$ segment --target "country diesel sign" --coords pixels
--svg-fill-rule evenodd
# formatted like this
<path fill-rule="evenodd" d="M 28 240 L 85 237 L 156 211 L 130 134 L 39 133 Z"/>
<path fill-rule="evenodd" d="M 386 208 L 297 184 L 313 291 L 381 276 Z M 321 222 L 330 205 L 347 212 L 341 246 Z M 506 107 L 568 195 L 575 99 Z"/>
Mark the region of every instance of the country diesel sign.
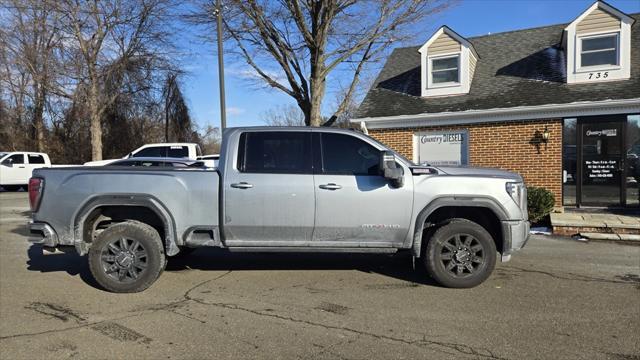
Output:
<path fill-rule="evenodd" d="M 468 130 L 457 130 L 455 131 L 446 131 L 422 132 L 415 134 L 416 152 L 417 162 L 421 164 L 426 163 L 433 165 L 468 165 Z"/>

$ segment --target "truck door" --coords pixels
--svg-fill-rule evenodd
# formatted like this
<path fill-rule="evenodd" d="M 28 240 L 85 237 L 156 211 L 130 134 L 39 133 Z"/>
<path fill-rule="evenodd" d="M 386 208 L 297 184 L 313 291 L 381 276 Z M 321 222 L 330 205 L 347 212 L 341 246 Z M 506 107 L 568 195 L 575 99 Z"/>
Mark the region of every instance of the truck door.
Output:
<path fill-rule="evenodd" d="M 18 153 L 10 156 L 5 159 L 0 166 L 0 171 L 4 172 L 3 173 L 3 183 L 7 184 L 11 184 L 20 185 L 27 184 L 29 179 L 31 175 L 29 171 L 26 167 L 24 154 Z"/>
<path fill-rule="evenodd" d="M 227 244 L 231 246 L 291 246 L 302 245 L 311 240 L 314 224 L 315 205 L 311 150 L 311 133 L 307 131 L 264 131 L 254 132 L 248 131 L 240 134 L 237 161 L 230 155 L 225 165 L 224 180 L 224 228 Z"/>
<path fill-rule="evenodd" d="M 345 246 L 396 246 L 403 243 L 410 227 L 413 201 L 413 183 L 409 177 L 402 188 L 393 188 L 379 172 L 379 160 L 380 150 L 358 137 L 347 134 L 324 132 L 314 133 L 314 150 L 319 147 L 321 169 L 316 170 L 315 178 L 316 208 L 316 220 L 313 241 L 320 242 L 336 242 Z"/>

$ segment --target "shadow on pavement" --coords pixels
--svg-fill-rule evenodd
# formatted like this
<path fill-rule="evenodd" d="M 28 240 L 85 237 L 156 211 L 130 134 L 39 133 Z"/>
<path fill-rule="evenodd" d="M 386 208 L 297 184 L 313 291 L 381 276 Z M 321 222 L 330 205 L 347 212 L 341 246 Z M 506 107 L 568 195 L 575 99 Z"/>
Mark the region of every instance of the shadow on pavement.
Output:
<path fill-rule="evenodd" d="M 33 271 L 37 271 L 45 273 L 52 272 L 65 272 L 73 276 L 79 275 L 82 280 L 89 285 L 95 288 L 102 289 L 92 276 L 89 269 L 86 257 L 80 256 L 73 252 L 69 253 L 57 253 L 48 255 L 44 255 L 41 245 L 31 245 L 27 252 L 28 258 L 27 263 L 27 270 Z"/>
<path fill-rule="evenodd" d="M 315 253 L 234 253 L 221 249 L 201 248 L 188 255 L 177 258 L 170 258 L 166 270 L 177 272 L 191 269 L 223 271 L 284 270 L 356 270 L 368 273 L 375 273 L 404 281 L 425 285 L 440 286 L 427 275 L 419 259 L 416 259 L 416 270 L 412 268 L 411 256 L 407 253 L 400 253 L 391 255 L 381 254 Z"/>
<path fill-rule="evenodd" d="M 416 261 L 416 271 L 411 267 L 411 257 L 407 254 L 384 255 L 372 254 L 270 253 L 234 253 L 219 249 L 198 249 L 189 255 L 182 258 L 170 258 L 165 271 L 178 272 L 192 269 L 216 271 L 232 271 L 311 270 L 356 270 L 368 273 L 375 273 L 419 285 L 439 286 L 433 280 L 429 278 L 419 260 Z M 38 245 L 32 245 L 28 250 L 27 270 L 46 273 L 51 272 L 65 272 L 72 276 L 78 275 L 87 284 L 95 288 L 103 290 L 93 278 L 89 270 L 86 257 L 79 256 L 74 252 L 43 255 L 42 247 Z"/>
<path fill-rule="evenodd" d="M 17 234 L 28 238 L 29 234 L 26 223 L 21 226 L 16 227 L 10 230 L 11 233 Z"/>

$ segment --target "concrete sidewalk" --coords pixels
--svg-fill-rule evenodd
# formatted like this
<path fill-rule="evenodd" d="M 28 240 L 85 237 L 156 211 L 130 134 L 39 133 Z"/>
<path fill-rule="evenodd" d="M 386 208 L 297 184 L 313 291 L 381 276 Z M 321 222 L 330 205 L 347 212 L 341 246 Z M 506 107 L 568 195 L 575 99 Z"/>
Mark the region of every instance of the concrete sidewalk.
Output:
<path fill-rule="evenodd" d="M 617 240 L 640 241 L 640 216 L 626 215 L 621 215 L 606 213 L 584 213 L 567 212 L 563 213 L 551 213 L 551 221 L 554 234 L 571 236 L 577 234 L 595 240 Z"/>

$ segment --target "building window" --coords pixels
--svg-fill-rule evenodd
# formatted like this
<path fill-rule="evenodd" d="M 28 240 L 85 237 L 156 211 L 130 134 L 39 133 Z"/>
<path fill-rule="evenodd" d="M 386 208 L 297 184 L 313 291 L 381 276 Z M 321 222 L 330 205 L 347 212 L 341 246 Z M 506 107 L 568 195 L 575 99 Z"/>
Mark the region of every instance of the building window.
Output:
<path fill-rule="evenodd" d="M 431 71 L 430 84 L 435 85 L 456 84 L 460 82 L 459 71 L 460 55 L 454 55 L 456 56 L 451 56 L 435 58 L 431 58 Z"/>
<path fill-rule="evenodd" d="M 598 66 L 617 65 L 619 64 L 618 57 L 619 42 L 618 41 L 618 34 L 600 35 L 580 38 L 581 47 L 580 56 L 580 66 L 585 67 Z"/>

